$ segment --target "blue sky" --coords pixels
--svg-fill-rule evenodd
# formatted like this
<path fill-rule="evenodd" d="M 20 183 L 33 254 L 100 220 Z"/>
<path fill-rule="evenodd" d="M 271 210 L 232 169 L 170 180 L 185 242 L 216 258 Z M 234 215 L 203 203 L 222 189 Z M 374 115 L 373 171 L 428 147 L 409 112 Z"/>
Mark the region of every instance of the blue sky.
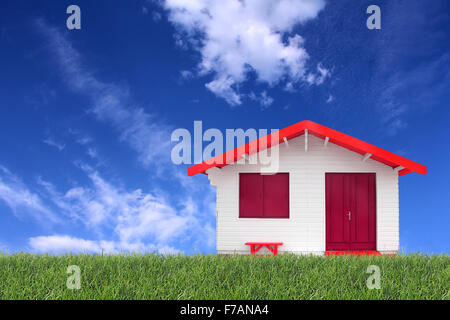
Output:
<path fill-rule="evenodd" d="M 403 251 L 448 252 L 450 175 L 446 165 L 450 156 L 448 123 L 450 91 L 450 3 L 446 1 L 281 1 L 277 5 L 272 1 L 230 1 L 220 7 L 213 1 L 113 1 L 78 1 L 1 1 L 0 9 L 0 249 L 12 251 L 49 252 L 56 253 L 64 251 L 111 252 L 130 250 L 194 253 L 215 251 L 215 193 L 205 175 L 187 178 L 187 165 L 175 166 L 170 162 L 170 133 L 177 128 L 193 129 L 193 120 L 202 120 L 204 128 L 281 128 L 302 120 L 308 119 L 336 129 L 426 165 L 429 173 L 424 176 L 414 173 L 400 178 L 400 243 Z M 81 30 L 67 30 L 66 25 L 66 7 L 76 3 L 82 10 Z M 368 30 L 366 8 L 373 3 L 381 7 L 381 30 Z"/>

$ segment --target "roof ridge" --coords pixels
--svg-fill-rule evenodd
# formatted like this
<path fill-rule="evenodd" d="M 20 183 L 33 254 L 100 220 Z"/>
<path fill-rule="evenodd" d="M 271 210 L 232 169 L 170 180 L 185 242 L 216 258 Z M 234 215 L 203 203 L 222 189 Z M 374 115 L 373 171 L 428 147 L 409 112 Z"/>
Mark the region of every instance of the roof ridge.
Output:
<path fill-rule="evenodd" d="M 306 129 L 314 136 L 324 139 L 328 137 L 330 142 L 345 148 L 351 151 L 364 155 L 370 154 L 370 158 L 377 161 L 395 168 L 399 168 L 399 176 L 414 172 L 422 174 L 426 174 L 427 170 L 426 166 L 420 164 L 401 156 L 346 134 L 314 122 L 310 120 L 303 120 L 279 130 L 278 131 L 278 141 L 274 141 L 274 146 L 284 142 L 284 139 L 289 140 L 304 134 Z M 206 170 L 215 167 L 220 168 L 235 162 L 242 158 L 243 154 L 252 154 L 272 147 L 272 133 L 264 136 L 209 159 L 188 168 L 188 175 L 192 176 L 202 172 L 206 174 Z"/>

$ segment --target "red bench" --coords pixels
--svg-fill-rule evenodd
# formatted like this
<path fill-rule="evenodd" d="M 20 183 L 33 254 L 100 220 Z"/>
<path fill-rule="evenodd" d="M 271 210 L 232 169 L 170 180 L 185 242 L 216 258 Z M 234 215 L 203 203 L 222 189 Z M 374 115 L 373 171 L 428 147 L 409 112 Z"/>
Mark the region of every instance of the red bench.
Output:
<path fill-rule="evenodd" d="M 283 245 L 283 243 L 281 242 L 246 242 L 245 245 L 249 245 L 250 246 L 250 250 L 252 255 L 256 255 L 256 254 L 261 248 L 265 246 L 276 256 L 278 251 L 278 246 Z"/>

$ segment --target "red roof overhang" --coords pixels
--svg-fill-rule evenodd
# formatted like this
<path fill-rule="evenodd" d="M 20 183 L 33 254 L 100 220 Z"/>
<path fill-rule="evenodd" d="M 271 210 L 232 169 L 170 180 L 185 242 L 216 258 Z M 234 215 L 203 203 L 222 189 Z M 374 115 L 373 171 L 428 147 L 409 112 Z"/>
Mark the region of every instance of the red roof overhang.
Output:
<path fill-rule="evenodd" d="M 250 155 L 270 147 L 284 142 L 284 137 L 288 140 L 304 134 L 306 129 L 308 129 L 308 133 L 322 139 L 328 137 L 330 142 L 362 155 L 370 153 L 370 158 L 392 167 L 392 168 L 403 167 L 399 172 L 399 176 L 414 172 L 422 174 L 426 174 L 427 170 L 426 166 L 420 164 L 388 151 L 358 139 L 327 127 L 308 120 L 305 120 L 292 125 L 278 131 L 278 137 L 272 144 L 271 134 L 253 141 L 198 164 L 192 166 L 188 168 L 188 175 L 191 176 L 201 173 L 206 173 L 206 170 L 215 167 L 220 168 L 242 159 L 244 153 Z"/>

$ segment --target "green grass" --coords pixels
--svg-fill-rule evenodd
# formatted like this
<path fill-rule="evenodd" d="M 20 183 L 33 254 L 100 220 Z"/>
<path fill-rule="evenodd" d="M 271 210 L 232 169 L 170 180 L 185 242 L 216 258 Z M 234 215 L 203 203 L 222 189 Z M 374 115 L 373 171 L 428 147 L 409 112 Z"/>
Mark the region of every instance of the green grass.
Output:
<path fill-rule="evenodd" d="M 450 260 L 448 255 L 407 255 L 395 257 L 329 257 L 282 255 L 273 257 L 230 256 L 226 257 L 213 255 L 183 256 L 181 255 L 165 256 L 150 254 L 144 255 L 112 255 L 108 256 L 78 255 L 53 256 L 24 254 L 4 255 L 0 254 L 0 299 L 441 299 L 450 300 Z M 378 265 L 381 271 L 381 290 L 369 290 L 366 285 L 366 281 L 369 276 L 366 272 L 368 265 Z M 69 290 L 66 286 L 67 278 L 71 275 L 66 272 L 68 265 L 78 265 L 81 270 L 81 290 Z"/>

